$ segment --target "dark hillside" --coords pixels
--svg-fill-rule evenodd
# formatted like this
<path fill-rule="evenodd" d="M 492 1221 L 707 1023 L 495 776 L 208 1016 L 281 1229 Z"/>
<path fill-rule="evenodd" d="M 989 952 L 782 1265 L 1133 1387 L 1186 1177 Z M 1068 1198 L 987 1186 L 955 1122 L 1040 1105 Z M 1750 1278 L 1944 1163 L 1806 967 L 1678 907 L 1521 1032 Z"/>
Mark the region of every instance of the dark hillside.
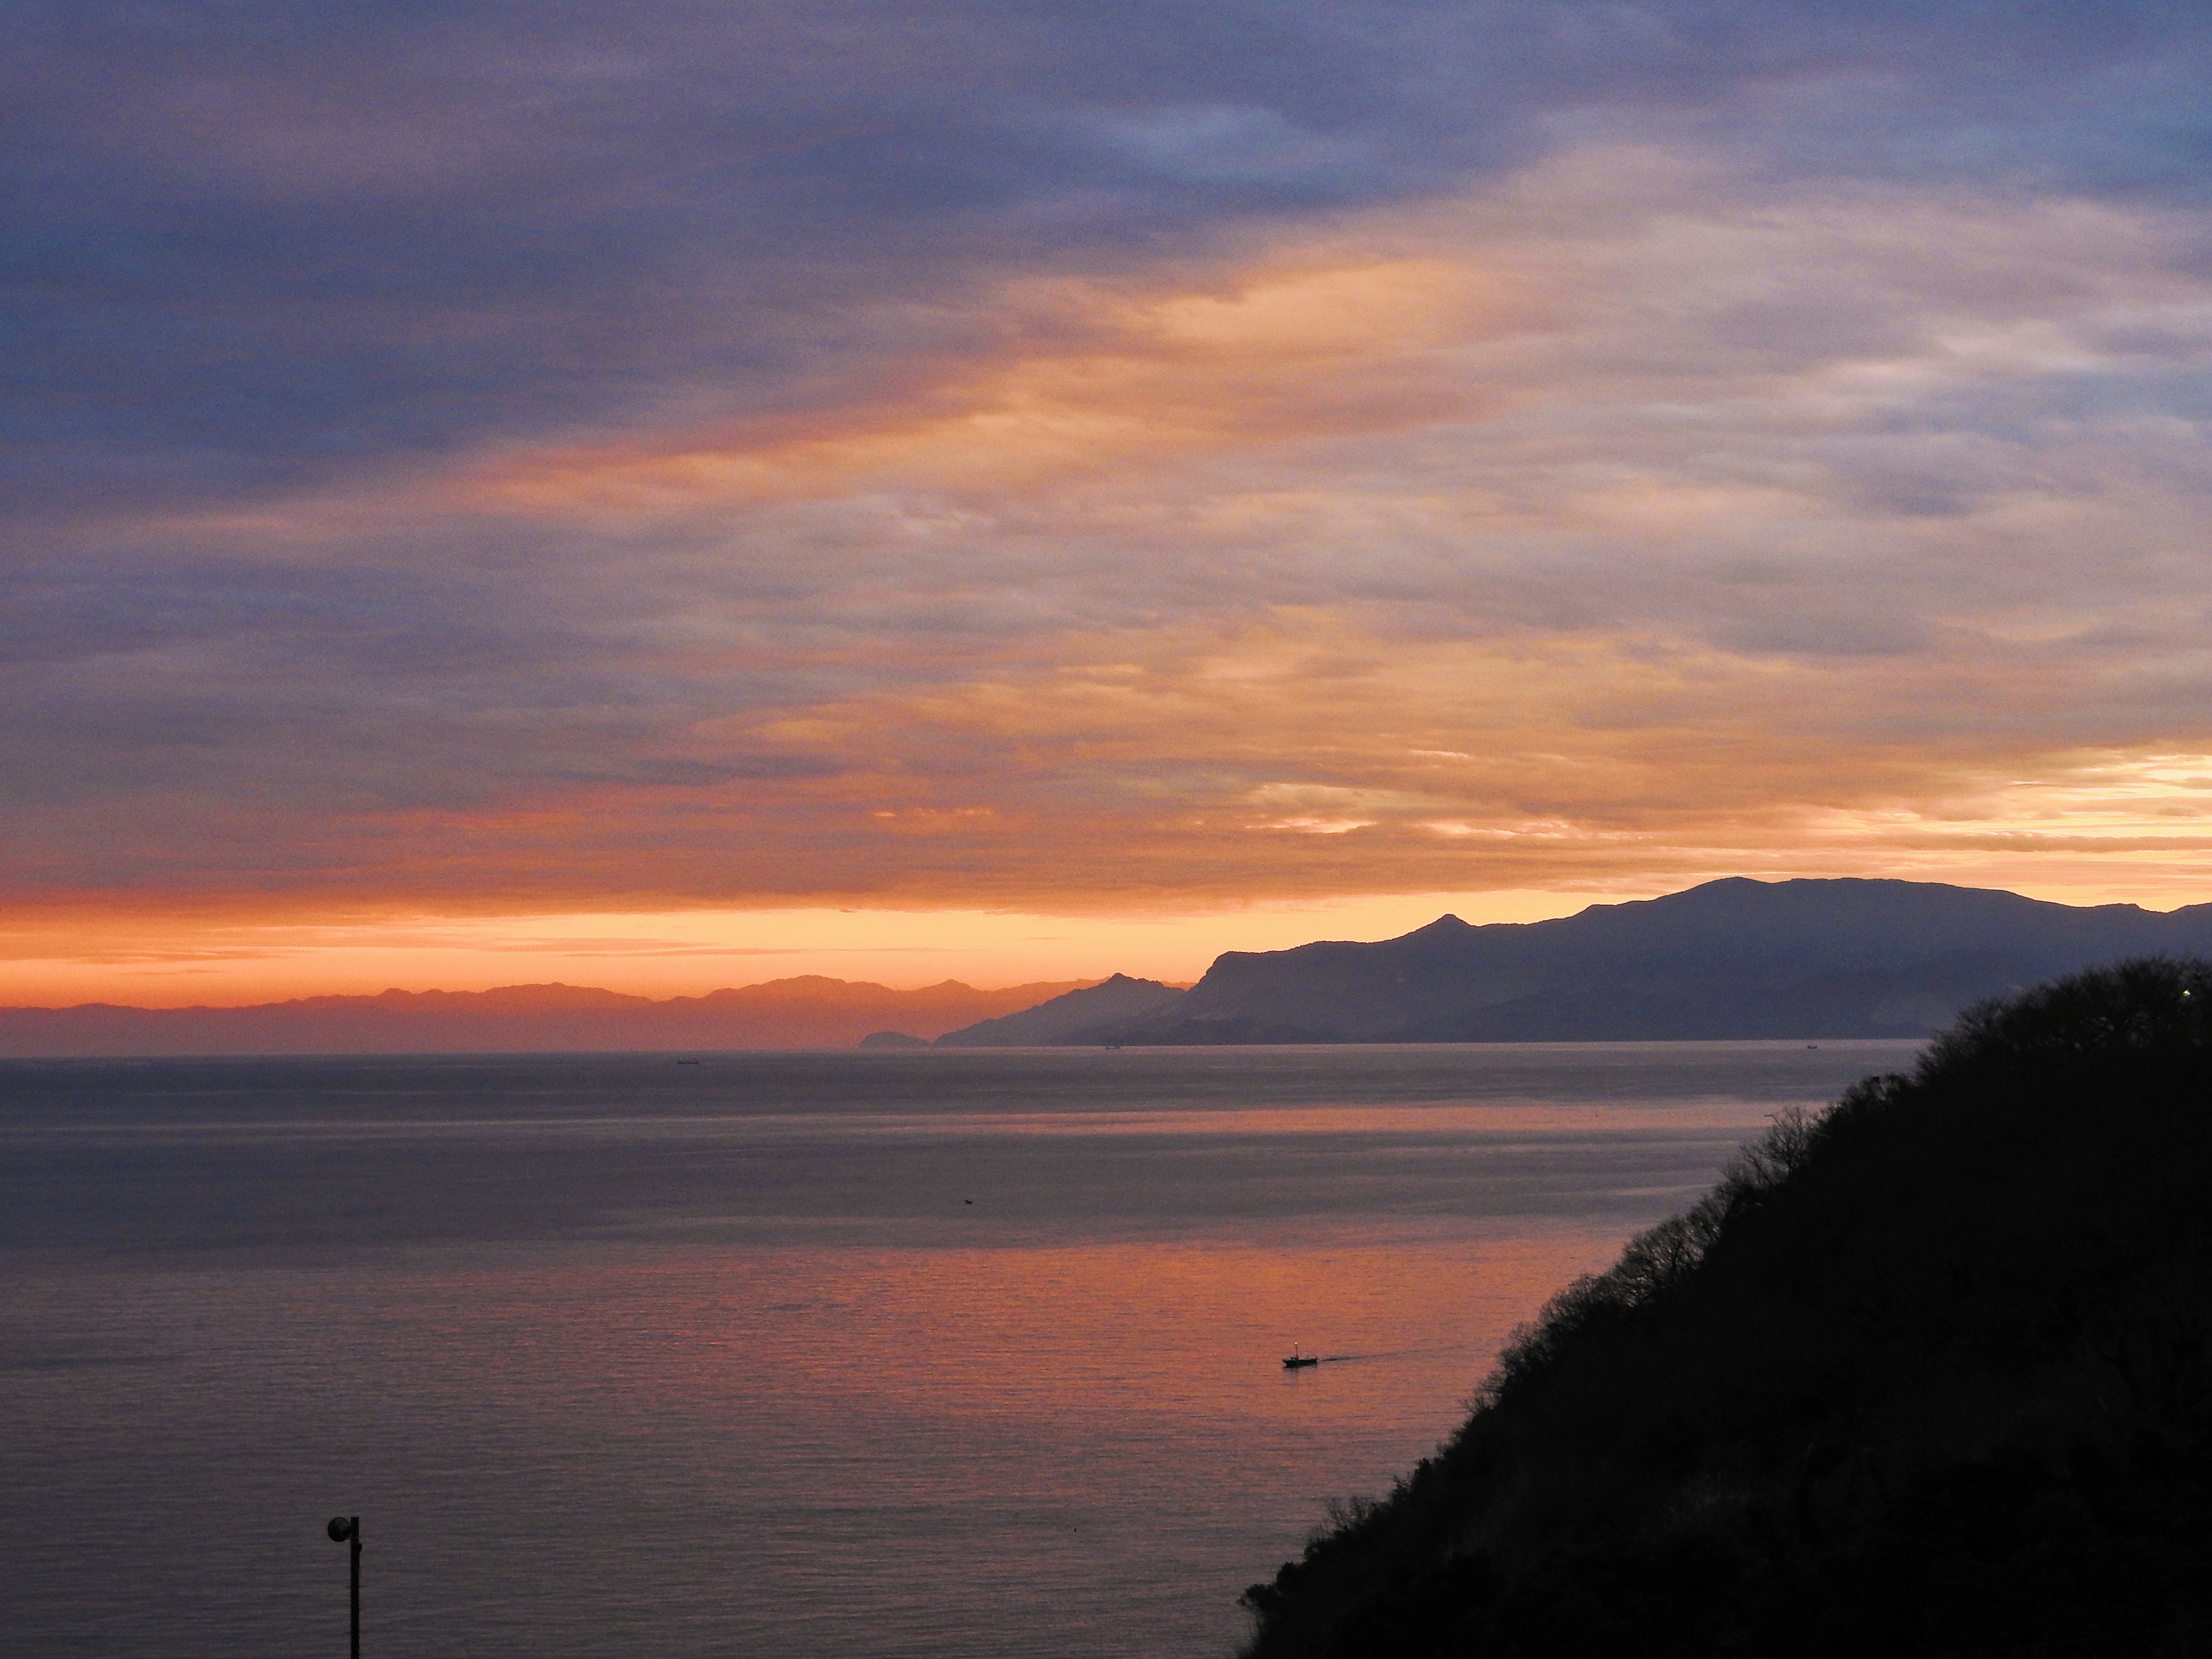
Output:
<path fill-rule="evenodd" d="M 1379 1504 L 1363 1509 L 1246 1598 L 1257 1616 L 1255 1659 L 1332 1656 L 1741 1656 L 2199 1655 L 2212 1650 L 2212 965 L 2148 959 L 2087 973 L 1969 1012 L 1907 1077 L 1868 1079 L 1821 1117 L 1783 1120 L 1695 1209 L 1636 1239 L 1611 1273 L 1571 1285 L 1508 1351 L 1464 1428 Z"/>

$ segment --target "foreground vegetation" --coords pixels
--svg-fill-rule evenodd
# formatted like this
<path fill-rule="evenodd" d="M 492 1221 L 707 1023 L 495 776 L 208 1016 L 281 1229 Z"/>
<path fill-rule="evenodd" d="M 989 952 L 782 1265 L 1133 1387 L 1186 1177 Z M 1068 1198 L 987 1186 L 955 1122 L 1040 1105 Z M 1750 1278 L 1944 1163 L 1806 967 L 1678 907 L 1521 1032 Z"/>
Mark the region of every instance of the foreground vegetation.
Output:
<path fill-rule="evenodd" d="M 1968 1012 L 1906 1075 L 1867 1079 L 1821 1115 L 1784 1115 L 1698 1206 L 1636 1238 L 1611 1272 L 1572 1285 L 1509 1348 L 1461 1431 L 1379 1503 L 1356 1504 L 1245 1601 L 1256 1619 L 1251 1659 L 1422 1659 L 1425 1656 L 2197 1655 L 2212 1652 L 2212 963 L 2148 960 L 2082 974 Z"/>

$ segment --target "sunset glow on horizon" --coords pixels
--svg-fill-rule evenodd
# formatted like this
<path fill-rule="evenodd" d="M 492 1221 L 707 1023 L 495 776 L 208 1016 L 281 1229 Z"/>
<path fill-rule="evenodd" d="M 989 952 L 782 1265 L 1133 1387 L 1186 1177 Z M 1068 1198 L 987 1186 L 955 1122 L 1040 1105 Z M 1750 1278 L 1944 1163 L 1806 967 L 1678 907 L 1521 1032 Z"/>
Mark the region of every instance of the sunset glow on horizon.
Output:
<path fill-rule="evenodd" d="M 2212 692 L 2205 436 L 2212 346 L 2198 19 L 2149 7 L 1945 15 L 1881 6 L 1408 8 L 1115 16 L 863 1 L 817 15 L 649 2 L 617 14 L 373 7 L 348 21 L 35 8 L 40 70 L 17 90 L 24 199 L 11 446 L 1 1004 L 179 1003 L 554 980 L 668 996 L 805 973 L 909 986 L 1200 974 L 1218 951 L 1402 933 L 1437 915 L 1525 921 L 1730 876 L 1895 876 L 2160 908 L 2212 900 Z"/>

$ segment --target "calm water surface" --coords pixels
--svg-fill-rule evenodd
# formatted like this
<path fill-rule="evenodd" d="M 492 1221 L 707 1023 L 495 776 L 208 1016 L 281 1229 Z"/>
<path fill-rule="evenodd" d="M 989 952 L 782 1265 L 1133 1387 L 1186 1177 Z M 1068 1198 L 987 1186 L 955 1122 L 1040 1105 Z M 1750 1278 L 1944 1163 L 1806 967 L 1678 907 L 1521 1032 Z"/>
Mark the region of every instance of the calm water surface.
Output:
<path fill-rule="evenodd" d="M 333 1512 L 363 1516 L 366 1651 L 387 1656 L 823 1656 L 828 1659 L 1228 1654 L 1243 1634 L 1237 1595 L 1296 1551 L 1330 1498 L 1377 1492 L 1451 1430 L 1505 1335 L 1574 1273 L 1606 1265 L 1627 1234 L 1685 1205 L 1768 1114 L 1909 1060 L 1910 1043 L 1832 1042 L 807 1054 L 655 1055 L 0 1064 L 0 1650 L 10 1655 L 296 1656 L 343 1651 L 344 1552 L 320 1533 Z M 1328 1361 L 1292 1374 L 1278 1363 L 1296 1342 Z"/>

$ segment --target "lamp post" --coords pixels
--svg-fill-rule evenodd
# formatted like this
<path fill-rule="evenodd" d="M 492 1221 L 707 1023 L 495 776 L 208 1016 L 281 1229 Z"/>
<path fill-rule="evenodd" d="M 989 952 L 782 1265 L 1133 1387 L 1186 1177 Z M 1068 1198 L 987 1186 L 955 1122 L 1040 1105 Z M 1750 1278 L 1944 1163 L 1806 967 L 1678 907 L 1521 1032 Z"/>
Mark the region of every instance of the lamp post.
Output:
<path fill-rule="evenodd" d="M 331 1519 L 327 1527 L 328 1536 L 334 1542 L 350 1543 L 350 1659 L 360 1659 L 360 1591 L 362 1544 L 360 1520 L 359 1516 L 337 1516 Z"/>

